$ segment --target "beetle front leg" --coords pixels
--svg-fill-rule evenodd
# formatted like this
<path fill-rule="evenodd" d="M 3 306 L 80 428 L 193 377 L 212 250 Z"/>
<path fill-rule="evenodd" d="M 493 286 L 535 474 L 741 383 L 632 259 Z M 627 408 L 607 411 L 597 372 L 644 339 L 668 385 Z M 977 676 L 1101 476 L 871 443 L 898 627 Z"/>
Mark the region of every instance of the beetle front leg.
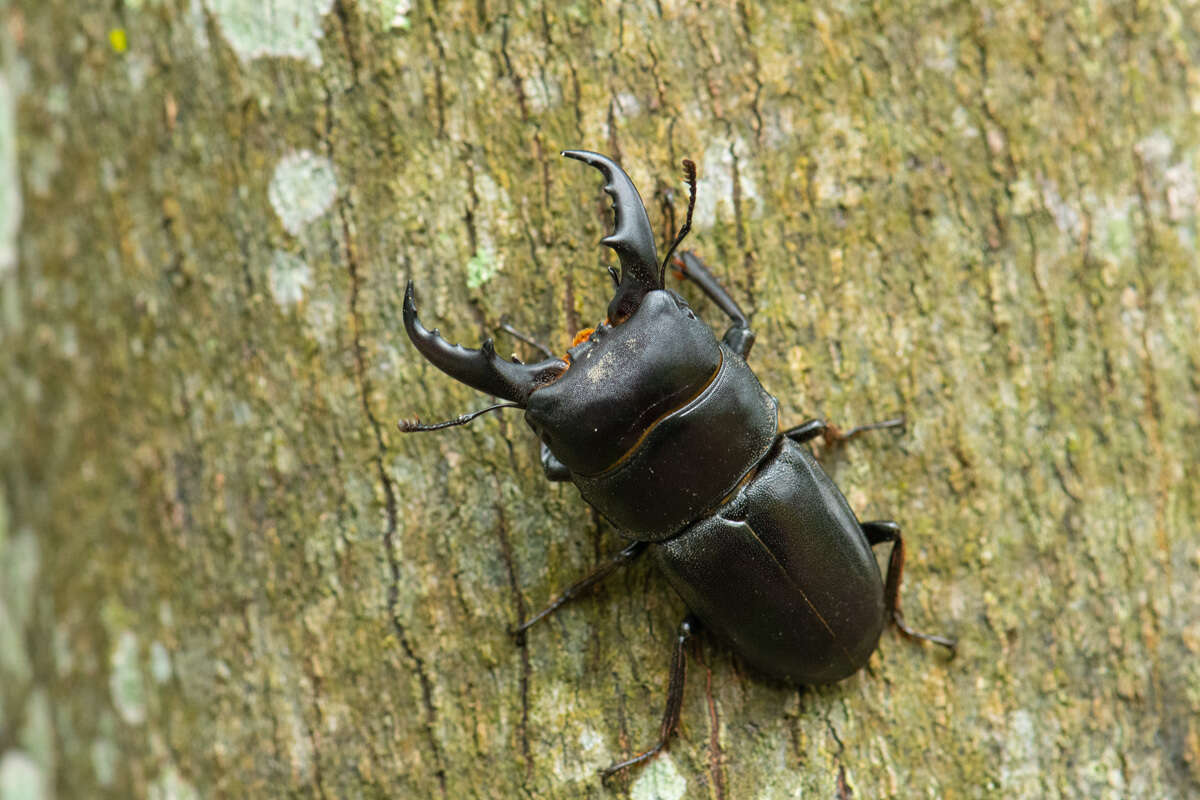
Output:
<path fill-rule="evenodd" d="M 572 480 L 570 471 L 552 452 L 548 446 L 543 442 L 540 448 L 540 458 L 544 472 L 548 480 L 552 482 L 564 482 Z"/>
<path fill-rule="evenodd" d="M 923 640 L 946 647 L 953 657 L 956 651 L 956 640 L 950 638 L 918 632 L 908 626 L 899 605 L 899 592 L 905 555 L 904 545 L 900 527 L 895 521 L 872 521 L 859 524 L 871 546 L 892 541 L 893 547 L 890 554 L 885 584 L 885 601 L 888 612 L 902 635 L 911 640 Z"/>
<path fill-rule="evenodd" d="M 605 578 L 640 555 L 648 547 L 648 542 L 635 542 L 622 550 L 582 579 L 566 589 L 546 607 L 511 631 L 512 635 L 519 646 L 523 644 L 526 631 L 536 623 L 553 613 L 570 601 L 584 594 Z"/>
<path fill-rule="evenodd" d="M 671 662 L 666 706 L 660 726 L 659 740 L 653 747 L 628 759 L 612 765 L 602 772 L 602 779 L 607 779 L 618 772 L 653 758 L 666 748 L 668 743 L 678 726 L 680 719 L 686 672 L 686 644 L 700 627 L 698 619 L 690 613 L 682 622 L 679 627 Z"/>
<path fill-rule="evenodd" d="M 673 271 L 677 277 L 691 280 L 731 319 L 732 324 L 723 336 L 723 342 L 746 360 L 756 337 L 749 325 L 748 319 L 740 307 L 711 273 L 703 262 L 691 251 L 678 254 L 672 261 Z"/>
<path fill-rule="evenodd" d="M 525 343 L 533 347 L 539 351 L 547 358 L 555 358 L 556 354 L 548 347 L 533 337 L 514 328 L 508 321 L 507 316 L 503 316 L 500 321 L 499 328 L 520 341 Z"/>

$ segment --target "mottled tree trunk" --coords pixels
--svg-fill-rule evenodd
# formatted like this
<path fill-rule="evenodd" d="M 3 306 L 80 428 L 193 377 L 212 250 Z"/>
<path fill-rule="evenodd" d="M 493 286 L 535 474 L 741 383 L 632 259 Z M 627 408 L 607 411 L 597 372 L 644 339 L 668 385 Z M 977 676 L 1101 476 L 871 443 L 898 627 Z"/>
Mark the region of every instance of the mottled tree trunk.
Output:
<path fill-rule="evenodd" d="M 1197 250 L 1200 136 L 1200 11 L 1195 4 L 1005 2 L 992 9 L 900 3 L 412 3 L 407 0 L 144 0 L 107 3 L 7 0 L 0 11 L 0 798 L 22 797 L 714 797 L 1183 797 L 1200 792 L 1200 385 L 1200 273 Z M 790 425 L 815 414 L 850 424 L 906 413 L 908 431 L 865 438 L 825 460 L 862 518 L 897 518 L 909 541 L 904 604 L 913 625 L 961 638 L 956 661 L 887 633 L 867 670 L 837 685 L 803 692 L 760 681 L 727 651 L 701 636 L 694 649 L 680 732 L 668 756 L 606 788 L 596 770 L 653 741 L 665 692 L 670 643 L 684 607 L 647 562 L 636 564 L 514 646 L 505 631 L 622 543 L 569 486 L 545 483 L 531 434 L 512 412 L 439 434 L 400 436 L 398 417 L 447 418 L 487 402 L 418 358 L 399 325 L 402 281 L 418 281 L 424 318 L 454 341 L 477 343 L 502 319 L 558 346 L 604 315 L 610 255 L 596 245 L 608 225 L 597 174 L 556 154 L 569 145 L 614 153 L 639 185 L 663 239 L 682 208 L 679 160 L 693 157 L 701 176 L 693 246 L 754 316 L 754 367 Z M 703 316 L 722 327 L 718 310 L 684 286 Z"/>

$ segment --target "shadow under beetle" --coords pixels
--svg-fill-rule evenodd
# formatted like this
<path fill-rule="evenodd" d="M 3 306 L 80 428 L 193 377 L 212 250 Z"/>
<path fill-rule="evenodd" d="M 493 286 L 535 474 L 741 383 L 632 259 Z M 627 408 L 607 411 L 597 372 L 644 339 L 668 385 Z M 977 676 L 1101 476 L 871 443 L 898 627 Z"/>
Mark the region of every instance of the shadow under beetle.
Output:
<path fill-rule="evenodd" d="M 818 418 L 780 432 L 776 400 L 764 390 L 745 361 L 756 338 L 743 311 L 694 254 L 671 255 L 690 227 L 695 198 L 695 165 L 684 163 L 691 190 L 687 219 L 660 265 L 647 212 L 629 176 L 610 158 L 587 150 L 562 153 L 601 171 L 615 211 L 615 231 L 601 242 L 618 253 L 621 271 L 609 269 L 616 287 L 604 324 L 581 333 L 562 359 L 551 355 L 534 365 L 498 358 L 491 338 L 478 351 L 451 344 L 419 323 L 410 280 L 402 312 L 407 333 L 420 353 L 451 378 L 508 401 L 440 424 L 400 423 L 405 432 L 436 430 L 465 423 L 495 408 L 517 407 L 541 441 L 541 461 L 550 481 L 572 481 L 584 497 L 632 543 L 513 631 L 520 641 L 532 625 L 648 550 L 691 611 L 679 627 L 670 664 L 668 698 L 656 745 L 605 770 L 605 776 L 652 758 L 666 746 L 681 716 L 687 640 L 701 627 L 709 629 L 760 672 L 795 685 L 824 684 L 848 677 L 866 664 L 889 617 L 906 637 L 927 640 L 954 650 L 954 640 L 915 632 L 906 625 L 897 602 L 905 551 L 898 524 L 889 521 L 859 522 L 844 497 L 804 444 L 822 435 L 832 444 L 871 429 L 903 425 L 902 418 L 842 432 Z M 677 276 L 694 282 L 732 321 L 720 342 L 678 293 L 663 287 L 668 262 Z M 886 578 L 882 579 L 870 547 L 892 542 Z"/>

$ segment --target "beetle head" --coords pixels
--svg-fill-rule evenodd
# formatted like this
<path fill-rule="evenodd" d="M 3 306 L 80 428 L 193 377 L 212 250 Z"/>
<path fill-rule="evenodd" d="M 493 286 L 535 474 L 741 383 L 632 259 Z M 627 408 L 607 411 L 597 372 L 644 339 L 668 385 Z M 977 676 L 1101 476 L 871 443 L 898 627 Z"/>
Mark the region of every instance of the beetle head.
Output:
<path fill-rule="evenodd" d="M 723 356 L 712 332 L 675 292 L 667 290 L 647 291 L 633 315 L 619 325 L 599 325 L 586 340 L 568 350 L 570 368 L 553 382 L 535 391 L 527 401 L 526 420 L 559 460 L 573 472 L 585 475 L 597 474 L 617 464 L 662 417 L 682 407 L 701 393 L 717 373 Z"/>
<path fill-rule="evenodd" d="M 617 252 L 621 265 L 618 286 L 608 308 L 608 319 L 567 351 L 567 360 L 552 358 L 528 365 L 499 358 L 490 338 L 478 350 L 450 344 L 436 331 L 428 331 L 417 318 L 411 281 L 406 290 L 403 313 L 405 327 L 417 350 L 439 369 L 463 383 L 526 409 L 526 420 L 555 454 L 574 474 L 596 474 L 617 465 L 660 418 L 686 405 L 707 387 L 721 366 L 722 354 L 711 331 L 675 292 L 663 289 L 664 266 L 659 264 L 653 234 L 644 205 L 629 176 L 610 158 L 590 151 L 572 150 L 562 154 L 598 168 L 607 180 L 604 189 L 613 200 L 616 227 L 601 243 Z M 695 198 L 695 170 L 690 161 L 683 162 L 691 190 L 687 220 L 672 245 L 672 251 L 689 229 Z M 468 422 L 483 411 L 441 424 L 423 425 L 417 421 L 401 423 L 403 431 L 436 430 Z"/>

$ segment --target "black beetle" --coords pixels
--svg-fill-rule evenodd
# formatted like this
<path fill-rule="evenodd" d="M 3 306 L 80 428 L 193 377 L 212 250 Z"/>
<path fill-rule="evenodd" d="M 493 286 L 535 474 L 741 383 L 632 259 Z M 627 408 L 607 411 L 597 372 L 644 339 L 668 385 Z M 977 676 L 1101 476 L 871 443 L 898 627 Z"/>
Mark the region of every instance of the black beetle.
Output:
<path fill-rule="evenodd" d="M 630 177 L 609 157 L 586 151 L 562 152 L 602 171 L 615 213 L 615 232 L 601 241 L 618 253 L 622 271 L 609 270 L 617 287 L 604 323 L 580 334 L 564 358 L 549 357 L 533 365 L 499 359 L 490 338 L 477 351 L 450 344 L 418 321 L 410 280 L 402 309 L 406 331 L 419 352 L 445 373 L 469 386 L 509 401 L 442 423 L 401 422 L 404 432 L 435 430 L 466 423 L 493 408 L 522 407 L 526 421 L 541 440 L 543 470 L 551 481 L 573 481 L 580 493 L 632 543 L 514 631 L 520 641 L 529 627 L 648 549 L 691 611 L 679 627 L 671 662 L 667 704 L 655 746 L 604 771 L 605 776 L 653 757 L 664 748 L 678 723 L 683 693 L 686 642 L 700 626 L 711 630 L 760 672 L 795 685 L 824 684 L 845 678 L 865 666 L 889 617 L 904 635 L 954 648 L 953 640 L 914 632 L 905 623 L 897 601 L 905 551 L 898 524 L 889 521 L 859 522 L 846 500 L 804 444 L 822 435 L 832 444 L 871 429 L 902 425 L 902 418 L 841 432 L 818 418 L 780 432 L 776 400 L 765 391 L 745 361 L 755 337 L 742 310 L 694 254 L 670 257 L 689 229 L 695 200 L 695 165 L 684 162 L 691 191 L 687 219 L 660 266 L 648 215 Z M 663 287 L 668 262 L 679 277 L 691 280 L 733 321 L 720 343 L 678 293 Z M 886 580 L 882 580 L 871 546 L 892 541 Z"/>

